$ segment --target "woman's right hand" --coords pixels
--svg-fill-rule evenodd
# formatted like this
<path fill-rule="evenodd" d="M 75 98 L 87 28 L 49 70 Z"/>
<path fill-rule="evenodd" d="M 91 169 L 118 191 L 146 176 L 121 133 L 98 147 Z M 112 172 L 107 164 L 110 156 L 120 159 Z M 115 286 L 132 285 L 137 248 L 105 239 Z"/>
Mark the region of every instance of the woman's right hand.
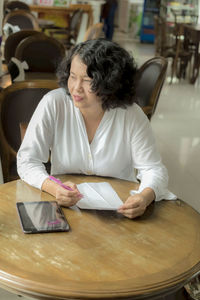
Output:
<path fill-rule="evenodd" d="M 56 199 L 59 205 L 68 207 L 71 206 L 75 205 L 83 196 L 79 191 L 77 187 L 73 182 L 69 182 L 69 181 L 63 183 L 64 185 L 69 186 L 72 190 L 73 191 L 64 188 L 57 183 L 48 178 L 43 182 L 42 186 L 42 190 L 54 196 Z"/>
<path fill-rule="evenodd" d="M 58 184 L 55 192 L 55 196 L 57 201 L 59 205 L 67 207 L 75 205 L 83 196 L 79 191 L 76 185 L 72 182 L 71 182 L 67 181 L 69 182 L 64 182 L 63 184 L 70 187 L 73 190 L 71 191 L 66 189 L 59 185 Z"/>

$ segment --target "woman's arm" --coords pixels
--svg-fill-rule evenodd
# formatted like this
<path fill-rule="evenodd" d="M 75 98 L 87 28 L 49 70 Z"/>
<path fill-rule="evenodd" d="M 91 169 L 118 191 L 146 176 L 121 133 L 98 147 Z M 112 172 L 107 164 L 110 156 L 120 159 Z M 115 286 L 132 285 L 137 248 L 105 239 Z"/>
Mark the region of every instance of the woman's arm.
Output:
<path fill-rule="evenodd" d="M 133 166 L 137 171 L 137 177 L 140 182 L 139 191 L 134 191 L 134 195 L 128 197 L 125 203 L 120 207 L 118 211 L 126 216 L 130 218 L 134 218 L 143 214 L 150 203 L 154 201 L 158 201 L 162 199 L 169 199 L 176 198 L 176 196 L 169 192 L 167 188 L 168 186 L 168 173 L 166 168 L 162 163 L 160 155 L 157 150 L 155 141 L 149 120 L 147 118 L 139 107 L 135 105 L 135 110 L 132 116 L 130 113 L 130 125 L 129 129 L 130 133 L 130 140 Z"/>
<path fill-rule="evenodd" d="M 150 188 L 154 191 L 155 195 L 155 202 L 168 197 L 168 172 L 166 168 L 163 164 L 159 153 L 157 149 L 155 138 L 151 126 L 151 124 L 143 112 L 140 107 L 136 106 L 136 109 L 133 122 L 130 140 L 133 166 L 137 171 L 137 178 L 140 182 L 138 193 L 141 193 L 145 188 Z"/>
<path fill-rule="evenodd" d="M 51 146 L 53 141 L 54 133 L 55 129 L 54 128 L 55 121 L 54 112 L 54 107 L 53 98 L 49 92 L 48 94 L 43 97 L 36 109 L 28 125 L 23 141 L 19 150 L 17 154 L 17 163 L 18 173 L 22 180 L 35 187 L 41 189 L 42 184 L 49 175 L 46 170 L 44 163 L 49 160 L 49 155 Z"/>

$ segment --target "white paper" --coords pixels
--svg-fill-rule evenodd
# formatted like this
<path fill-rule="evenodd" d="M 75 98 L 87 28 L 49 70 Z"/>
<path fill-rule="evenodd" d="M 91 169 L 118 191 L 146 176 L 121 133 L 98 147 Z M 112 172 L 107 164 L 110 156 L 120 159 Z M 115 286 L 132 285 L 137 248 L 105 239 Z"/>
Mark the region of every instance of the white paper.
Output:
<path fill-rule="evenodd" d="M 75 204 L 80 208 L 83 209 L 87 209 L 108 210 L 117 210 L 123 203 L 122 201 L 117 194 L 110 184 L 106 182 L 95 183 L 89 182 L 90 183 L 85 183 L 79 184 L 77 185 L 79 192 L 85 196 Z"/>

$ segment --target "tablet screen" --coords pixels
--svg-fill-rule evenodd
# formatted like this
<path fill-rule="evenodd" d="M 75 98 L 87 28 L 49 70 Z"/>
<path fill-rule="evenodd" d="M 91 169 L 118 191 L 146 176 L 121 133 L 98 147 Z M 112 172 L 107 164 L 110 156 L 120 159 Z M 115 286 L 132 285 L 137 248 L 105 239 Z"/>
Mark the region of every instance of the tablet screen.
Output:
<path fill-rule="evenodd" d="M 16 202 L 18 212 L 20 219 L 22 228 L 24 233 L 35 233 L 48 232 L 69 231 L 69 225 L 67 221 L 61 208 L 56 201 L 44 201 L 38 202 Z"/>

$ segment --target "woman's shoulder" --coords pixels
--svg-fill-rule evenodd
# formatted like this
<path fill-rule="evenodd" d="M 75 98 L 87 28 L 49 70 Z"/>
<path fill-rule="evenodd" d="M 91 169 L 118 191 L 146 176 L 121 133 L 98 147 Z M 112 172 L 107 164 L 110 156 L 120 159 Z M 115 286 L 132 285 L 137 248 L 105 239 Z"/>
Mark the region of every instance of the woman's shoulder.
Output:
<path fill-rule="evenodd" d="M 125 109 L 124 110 L 125 117 L 127 126 L 131 128 L 134 128 L 142 126 L 145 124 L 149 123 L 149 121 L 147 117 L 140 106 L 138 104 L 134 103 L 133 105 L 129 106 Z"/>
<path fill-rule="evenodd" d="M 142 119 L 146 118 L 146 116 L 143 111 L 141 107 L 138 104 L 134 103 L 133 105 L 129 106 L 126 107 L 126 109 L 120 108 L 120 110 L 122 113 L 123 114 L 127 116 L 125 117 L 132 119 L 132 121 L 134 117 L 134 120 L 138 119 Z"/>
<path fill-rule="evenodd" d="M 136 103 L 133 103 L 133 105 L 127 107 L 127 110 L 130 112 L 137 114 L 141 112 L 142 112 L 142 108 Z"/>
<path fill-rule="evenodd" d="M 58 88 L 56 89 L 50 90 L 49 93 L 48 91 L 46 95 L 45 93 L 45 98 L 47 98 L 50 100 L 48 101 L 53 100 L 55 101 L 56 99 L 57 101 L 62 100 L 66 100 L 69 96 L 67 94 L 65 89 L 63 88 Z"/>
<path fill-rule="evenodd" d="M 52 107 L 62 105 L 67 103 L 70 102 L 70 98 L 68 94 L 67 96 L 66 90 L 63 88 L 58 88 L 53 90 L 52 90 L 46 93 L 41 101 L 42 103 L 43 104 L 48 106 L 49 104 Z"/>

